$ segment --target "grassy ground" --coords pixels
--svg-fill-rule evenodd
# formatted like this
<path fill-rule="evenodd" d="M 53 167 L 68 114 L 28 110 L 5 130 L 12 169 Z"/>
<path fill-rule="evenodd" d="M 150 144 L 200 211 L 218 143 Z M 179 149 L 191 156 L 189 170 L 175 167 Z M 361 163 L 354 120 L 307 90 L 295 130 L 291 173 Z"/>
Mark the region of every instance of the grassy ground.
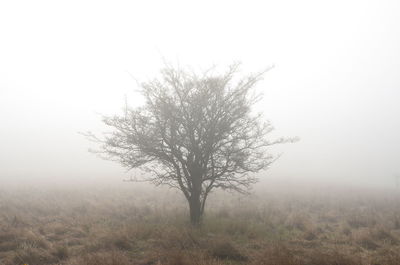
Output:
<path fill-rule="evenodd" d="M 179 193 L 157 189 L 141 189 L 127 183 L 124 187 L 104 188 L 46 188 L 2 190 L 0 194 L 0 265 L 34 265 L 57 264 L 72 265 L 177 264 L 253 264 L 276 265 L 389 265 L 400 264 L 400 192 L 379 190 L 351 190 L 322 188 L 316 189 L 259 189 L 253 196 L 241 197 L 218 192 L 210 197 L 202 228 L 194 229 L 188 225 L 186 204 Z"/>

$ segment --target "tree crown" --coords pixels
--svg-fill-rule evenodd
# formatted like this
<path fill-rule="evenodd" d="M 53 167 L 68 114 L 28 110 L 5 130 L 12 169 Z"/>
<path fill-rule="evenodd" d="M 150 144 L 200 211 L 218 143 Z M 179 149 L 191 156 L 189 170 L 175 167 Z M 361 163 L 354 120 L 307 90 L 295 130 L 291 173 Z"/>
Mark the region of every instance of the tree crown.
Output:
<path fill-rule="evenodd" d="M 91 138 L 101 142 L 100 154 L 105 158 L 117 161 L 129 169 L 138 168 L 151 173 L 144 176 L 144 180 L 152 182 L 157 185 L 164 184 L 180 189 L 188 199 L 195 193 L 203 197 L 203 202 L 212 188 L 217 188 L 245 192 L 251 184 L 256 182 L 257 178 L 252 174 L 268 167 L 275 159 L 267 150 L 268 146 L 296 140 L 282 138 L 271 141 L 265 137 L 274 129 L 270 123 L 262 120 L 262 115 L 252 113 L 252 106 L 262 97 L 252 91 L 255 85 L 262 77 L 265 72 L 247 76 L 238 80 L 234 80 L 238 71 L 238 64 L 233 64 L 224 74 L 216 75 L 209 70 L 200 75 L 168 66 L 161 71 L 161 77 L 141 84 L 140 92 L 145 98 L 145 104 L 138 108 L 126 108 L 124 115 L 120 115 L 103 117 L 103 122 L 114 130 L 100 139 L 91 134 Z"/>

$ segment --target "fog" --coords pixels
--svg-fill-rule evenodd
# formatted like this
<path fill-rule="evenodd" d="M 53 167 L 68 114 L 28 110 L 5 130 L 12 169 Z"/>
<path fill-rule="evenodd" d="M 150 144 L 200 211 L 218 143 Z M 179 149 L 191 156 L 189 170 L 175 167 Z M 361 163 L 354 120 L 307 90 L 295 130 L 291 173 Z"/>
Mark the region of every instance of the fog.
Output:
<path fill-rule="evenodd" d="M 135 79 L 145 81 L 156 76 L 165 59 L 174 64 L 201 70 L 216 64 L 222 70 L 234 61 L 241 61 L 243 75 L 274 66 L 257 86 L 265 95 L 259 107 L 276 129 L 270 136 L 299 136 L 301 140 L 296 143 L 270 149 L 272 153 L 284 155 L 266 172 L 259 173 L 263 182 L 278 180 L 294 183 L 308 181 L 394 187 L 394 176 L 399 175 L 400 136 L 400 76 L 400 3 L 396 1 L 350 1 L 197 1 L 109 1 L 1 1 L 0 6 L 0 185 L 34 183 L 75 183 L 120 182 L 134 173 L 125 171 L 118 164 L 100 159 L 87 151 L 93 145 L 79 133 L 86 131 L 101 132 L 106 130 L 99 114 L 121 113 L 126 97 L 130 105 L 139 106 L 142 100 L 135 92 L 137 85 Z"/>

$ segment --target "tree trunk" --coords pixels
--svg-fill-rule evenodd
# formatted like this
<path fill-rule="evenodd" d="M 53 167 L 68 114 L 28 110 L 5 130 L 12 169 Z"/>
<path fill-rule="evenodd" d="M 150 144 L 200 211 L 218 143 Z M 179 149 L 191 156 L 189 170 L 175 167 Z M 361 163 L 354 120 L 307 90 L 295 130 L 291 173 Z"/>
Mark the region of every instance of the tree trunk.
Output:
<path fill-rule="evenodd" d="M 201 199 L 202 181 L 201 183 L 202 175 L 201 168 L 196 164 L 198 163 L 194 163 L 190 168 L 191 177 L 192 183 L 192 188 L 191 193 L 189 198 L 190 216 L 190 220 L 192 225 L 195 226 L 199 226 L 201 221 L 202 212 L 201 208 Z"/>
<path fill-rule="evenodd" d="M 190 220 L 192 225 L 195 226 L 199 226 L 201 221 L 201 216 L 202 214 L 201 209 L 200 196 L 194 196 L 192 195 L 189 201 L 190 213 Z"/>

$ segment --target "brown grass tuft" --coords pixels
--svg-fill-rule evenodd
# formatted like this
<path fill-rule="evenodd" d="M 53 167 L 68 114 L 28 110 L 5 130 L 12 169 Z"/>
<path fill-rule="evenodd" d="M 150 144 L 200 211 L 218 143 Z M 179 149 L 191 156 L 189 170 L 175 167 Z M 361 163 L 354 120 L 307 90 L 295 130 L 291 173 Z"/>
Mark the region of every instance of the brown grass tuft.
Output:
<path fill-rule="evenodd" d="M 236 248 L 229 242 L 224 241 L 226 242 L 219 242 L 215 243 L 210 252 L 212 256 L 219 259 L 223 259 L 239 261 L 243 261 L 247 260 L 247 257 L 245 256 Z"/>

